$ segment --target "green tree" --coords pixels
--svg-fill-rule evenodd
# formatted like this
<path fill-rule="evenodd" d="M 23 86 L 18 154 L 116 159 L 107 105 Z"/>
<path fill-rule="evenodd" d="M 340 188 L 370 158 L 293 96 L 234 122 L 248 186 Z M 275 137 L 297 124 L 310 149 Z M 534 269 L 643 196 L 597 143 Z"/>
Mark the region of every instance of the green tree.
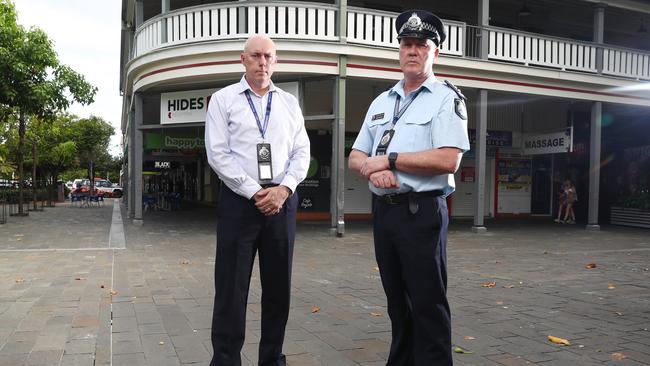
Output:
<path fill-rule="evenodd" d="M 75 140 L 74 125 L 76 120 L 75 116 L 67 114 L 59 114 L 55 119 L 48 123 L 36 123 L 31 126 L 30 136 L 32 140 L 36 142 L 34 151 L 38 151 L 38 165 L 41 176 L 48 182 L 49 192 L 48 196 L 51 204 L 54 193 L 53 189 L 59 179 L 60 173 L 65 170 L 76 165 L 75 163 L 77 155 L 77 146 Z M 32 168 L 35 169 L 36 165 Z"/>
<path fill-rule="evenodd" d="M 107 122 L 100 117 L 94 116 L 87 118 L 81 119 L 75 123 L 73 130 L 75 135 L 74 140 L 77 146 L 77 153 L 81 163 L 89 166 L 89 177 L 91 185 L 91 192 L 94 192 L 94 163 L 107 154 L 110 138 L 114 132 L 114 128 Z"/>
<path fill-rule="evenodd" d="M 20 183 L 19 188 L 19 214 L 23 215 L 22 196 L 24 180 L 23 154 L 26 131 L 29 115 L 46 119 L 53 117 L 58 111 L 67 109 L 72 102 L 87 104 L 92 103 L 97 89 L 87 82 L 84 77 L 65 65 L 61 65 L 51 42 L 46 33 L 36 27 L 26 30 L 18 22 L 14 4 L 9 0 L 0 0 L 0 104 L 13 108 L 18 115 L 18 135 L 17 160 Z"/>

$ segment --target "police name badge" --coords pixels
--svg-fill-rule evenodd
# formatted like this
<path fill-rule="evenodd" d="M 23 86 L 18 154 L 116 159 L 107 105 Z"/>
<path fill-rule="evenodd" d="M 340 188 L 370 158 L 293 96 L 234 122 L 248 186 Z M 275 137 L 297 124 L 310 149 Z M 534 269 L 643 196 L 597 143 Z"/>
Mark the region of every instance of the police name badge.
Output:
<path fill-rule="evenodd" d="M 466 106 L 463 100 L 459 98 L 455 98 L 454 100 L 455 108 L 455 112 L 458 116 L 460 118 L 463 120 L 467 120 L 467 113 Z"/>
<path fill-rule="evenodd" d="M 376 150 L 376 154 L 374 154 L 378 156 L 382 155 L 385 155 L 388 147 L 394 135 L 394 129 L 390 129 L 383 132 L 382 138 L 380 140 Z"/>
<path fill-rule="evenodd" d="M 273 177 L 272 170 L 272 166 L 271 147 L 269 143 L 258 143 L 257 146 L 257 151 L 258 171 L 260 182 L 262 183 L 271 181 Z"/>
<path fill-rule="evenodd" d="M 378 114 L 374 114 L 371 119 L 371 121 L 379 120 L 384 118 L 384 113 L 380 113 Z"/>

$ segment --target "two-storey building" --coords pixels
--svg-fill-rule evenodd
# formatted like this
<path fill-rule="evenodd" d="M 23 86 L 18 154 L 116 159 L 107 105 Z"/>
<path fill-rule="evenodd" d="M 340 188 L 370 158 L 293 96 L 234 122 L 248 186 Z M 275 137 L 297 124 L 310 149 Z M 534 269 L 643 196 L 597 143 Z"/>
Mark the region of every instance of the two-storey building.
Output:
<path fill-rule="evenodd" d="M 249 34 L 266 33 L 276 41 L 279 61 L 273 81 L 299 98 L 312 144 L 312 161 L 308 177 L 298 188 L 301 199 L 300 218 L 327 220 L 342 234 L 345 219 L 368 218 L 371 212 L 371 196 L 366 182 L 347 171 L 346 158 L 372 99 L 401 79 L 394 22 L 398 13 L 415 8 L 430 10 L 445 20 L 448 36 L 433 70 L 439 79 L 450 79 L 469 99 L 469 128 L 472 150 L 466 154 L 456 177 L 457 192 L 450 198 L 451 216 L 473 216 L 475 230 L 484 231 L 484 217 L 552 215 L 557 208 L 557 195 L 561 180 L 571 178 L 578 187 L 577 218 L 591 228 L 609 220 L 610 207 L 629 196 L 640 195 L 649 188 L 650 147 L 650 3 L 638 0 L 512 0 L 401 1 L 377 0 L 284 1 L 122 0 L 121 91 L 123 95 L 122 133 L 125 152 L 124 179 L 129 215 L 139 221 L 148 207 L 169 207 L 174 198 L 216 203 L 219 181 L 206 162 L 203 139 L 205 114 L 209 96 L 217 89 L 239 80 L 243 72 L 239 55 Z"/>

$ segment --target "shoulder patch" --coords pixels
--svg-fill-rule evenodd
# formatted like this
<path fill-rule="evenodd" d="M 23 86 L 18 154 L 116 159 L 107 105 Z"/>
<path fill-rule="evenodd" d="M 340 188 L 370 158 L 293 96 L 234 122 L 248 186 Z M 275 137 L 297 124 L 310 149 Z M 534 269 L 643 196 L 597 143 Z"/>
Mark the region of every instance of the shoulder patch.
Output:
<path fill-rule="evenodd" d="M 468 100 L 467 99 L 457 87 L 453 85 L 450 81 L 446 80 L 445 79 L 444 84 L 455 92 L 458 96 L 460 98 L 464 101 Z"/>
<path fill-rule="evenodd" d="M 467 120 L 467 112 L 464 100 L 459 98 L 455 98 L 454 101 L 455 108 L 455 112 L 458 116 L 460 118 L 463 120 Z"/>

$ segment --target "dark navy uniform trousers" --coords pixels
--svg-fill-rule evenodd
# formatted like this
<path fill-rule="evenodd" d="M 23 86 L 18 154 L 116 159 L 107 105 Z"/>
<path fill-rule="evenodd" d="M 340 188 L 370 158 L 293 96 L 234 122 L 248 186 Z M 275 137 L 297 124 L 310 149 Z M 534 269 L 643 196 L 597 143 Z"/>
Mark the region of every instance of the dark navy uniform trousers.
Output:
<path fill-rule="evenodd" d="M 387 297 L 388 311 L 392 326 L 392 340 L 387 366 L 452 366 L 450 309 L 446 298 L 447 278 L 446 251 L 448 216 L 446 200 L 443 196 L 433 197 L 414 197 L 419 208 L 415 214 L 410 212 L 408 202 L 390 204 L 376 197 L 374 208 L 374 238 L 376 257 L 380 271 L 382 283 Z"/>
<path fill-rule="evenodd" d="M 245 332 L 246 308 L 251 274 L 256 253 L 259 252 L 259 262 L 262 297 L 261 337 L 259 347 L 259 366 L 282 366 L 287 365 L 282 351 L 285 329 L 289 314 L 292 261 L 296 223 L 297 195 L 293 194 L 286 201 L 279 214 L 266 217 L 258 211 L 253 202 L 237 194 L 222 184 L 218 209 L 216 262 L 215 267 L 215 296 L 211 334 L 214 353 L 210 366 L 241 366 L 240 353 L 244 342 Z"/>

